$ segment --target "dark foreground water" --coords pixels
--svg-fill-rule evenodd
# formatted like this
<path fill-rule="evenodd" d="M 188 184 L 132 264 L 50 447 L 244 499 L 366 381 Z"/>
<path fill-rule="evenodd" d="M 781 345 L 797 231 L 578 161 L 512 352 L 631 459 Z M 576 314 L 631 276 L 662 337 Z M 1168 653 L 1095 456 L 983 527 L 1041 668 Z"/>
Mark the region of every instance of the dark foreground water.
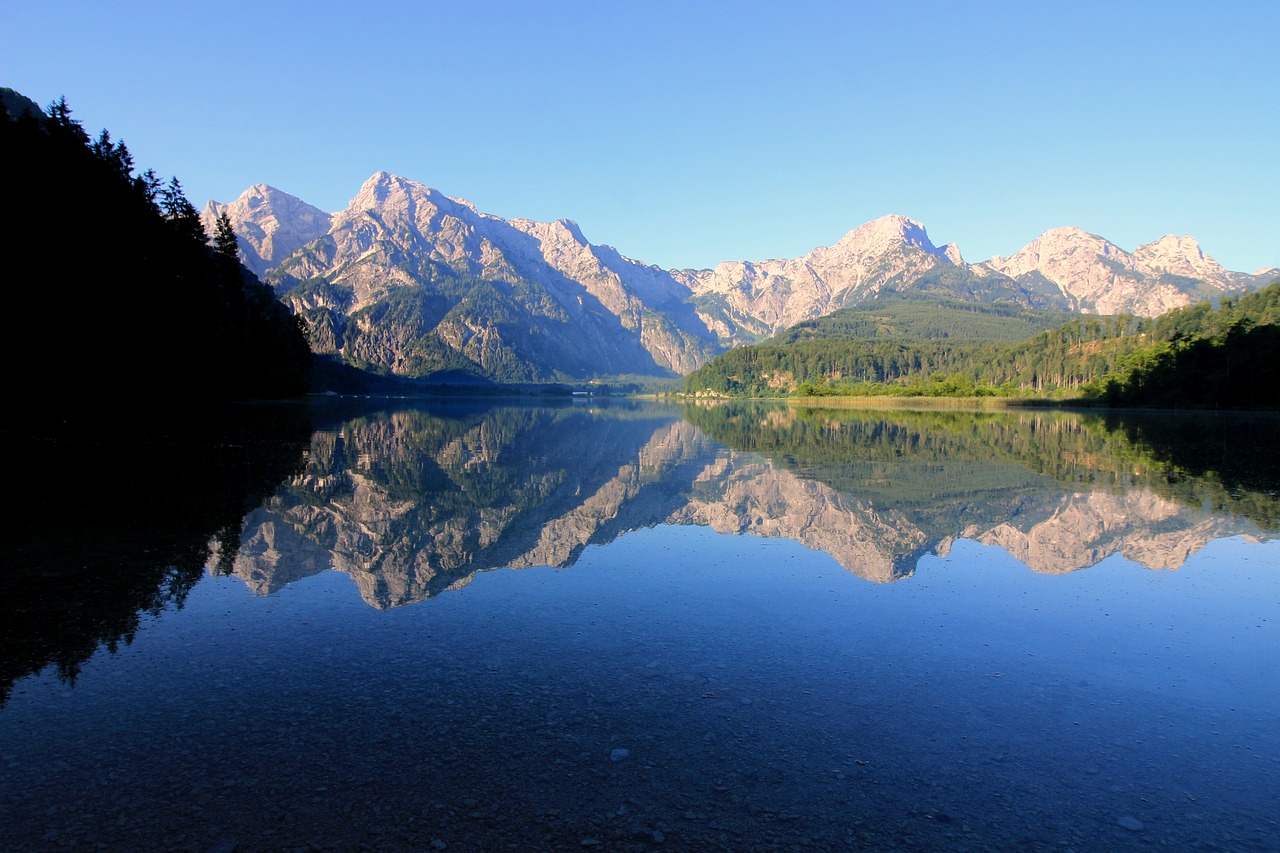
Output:
<path fill-rule="evenodd" d="M 1275 420 L 1098 418 L 1037 413 L 998 415 L 723 409 L 456 407 L 316 417 L 315 434 L 90 441 L 55 435 L 35 458 L 73 460 L 60 488 L 41 491 L 5 553 L 5 704 L 0 709 L 0 849 L 293 850 L 297 849 L 908 850 L 1280 850 L 1280 556 L 1274 454 L 1248 455 Z"/>

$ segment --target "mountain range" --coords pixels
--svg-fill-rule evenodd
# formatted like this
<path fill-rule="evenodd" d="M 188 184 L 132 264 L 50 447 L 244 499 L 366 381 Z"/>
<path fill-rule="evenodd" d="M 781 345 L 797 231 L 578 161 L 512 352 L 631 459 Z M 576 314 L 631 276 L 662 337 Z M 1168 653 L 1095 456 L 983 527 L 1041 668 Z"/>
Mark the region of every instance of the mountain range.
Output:
<path fill-rule="evenodd" d="M 902 215 L 885 216 L 855 228 L 831 247 L 818 247 L 800 258 L 725 262 L 707 270 L 667 270 L 624 256 L 611 246 L 590 243 L 574 221 L 509 220 L 479 211 L 474 204 L 402 177 L 380 171 L 367 180 L 344 210 L 331 214 L 265 184 L 252 187 L 230 204 L 209 203 L 202 214 L 208 230 L 223 211 L 234 225 L 246 265 L 273 286 L 278 296 L 309 322 L 314 350 L 378 372 L 416 378 L 473 377 L 500 381 L 547 382 L 621 375 L 683 376 L 729 348 L 763 339 L 796 324 L 887 293 L 933 296 L 1098 314 L 1129 313 L 1148 317 L 1182 306 L 1264 286 L 1280 274 L 1276 269 L 1249 274 L 1225 270 L 1190 237 L 1167 236 L 1130 252 L 1077 228 L 1051 229 L 1011 256 L 969 264 L 956 244 L 936 247 L 921 224 Z"/>

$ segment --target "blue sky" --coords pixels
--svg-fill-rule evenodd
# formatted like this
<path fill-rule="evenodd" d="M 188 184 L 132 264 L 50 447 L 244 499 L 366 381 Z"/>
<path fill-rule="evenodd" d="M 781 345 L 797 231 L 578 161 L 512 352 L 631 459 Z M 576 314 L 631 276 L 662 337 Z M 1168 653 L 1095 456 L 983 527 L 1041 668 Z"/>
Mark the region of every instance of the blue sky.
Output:
<path fill-rule="evenodd" d="M 267 183 L 328 210 L 341 210 L 367 177 L 385 168 L 505 217 L 577 220 L 588 239 L 662 267 L 708 267 L 719 261 L 798 256 L 881 214 L 900 213 L 922 221 L 935 243 L 958 242 L 968 261 L 1012 253 L 1049 227 L 1076 225 L 1130 250 L 1168 233 L 1192 235 L 1227 268 L 1248 271 L 1280 264 L 1280 3 L 964 2 L 867 3 L 566 2 L 181 2 L 0 0 L 0 82 L 44 104 L 63 94 L 89 132 L 106 128 L 127 142 L 140 167 L 179 177 L 193 202 L 230 201 L 251 184 Z"/>

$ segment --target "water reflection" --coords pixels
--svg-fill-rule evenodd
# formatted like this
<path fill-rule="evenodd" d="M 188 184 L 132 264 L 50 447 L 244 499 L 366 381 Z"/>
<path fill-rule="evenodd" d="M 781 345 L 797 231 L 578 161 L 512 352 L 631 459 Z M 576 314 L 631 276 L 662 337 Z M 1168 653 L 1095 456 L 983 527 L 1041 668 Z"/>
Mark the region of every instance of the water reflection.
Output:
<path fill-rule="evenodd" d="M 22 485 L 20 498 L 6 507 L 6 531 L 0 541 L 0 705 L 15 681 L 53 664 L 63 680 L 73 683 L 83 664 L 104 646 L 114 651 L 132 641 L 144 616 L 180 606 L 203 574 L 213 549 L 227 566 L 235 557 L 245 512 L 274 492 L 281 480 L 299 470 L 312 428 L 305 412 L 296 407 L 245 407 L 170 412 L 145 418 L 86 413 L 86 424 L 68 420 L 34 426 L 18 421 L 10 426 L 15 452 L 9 455 L 11 482 Z"/>
<path fill-rule="evenodd" d="M 1274 419 L 1098 417 L 1056 413 L 867 412 L 756 407 L 453 405 L 371 412 L 318 410 L 282 432 L 85 434 L 19 461 L 29 497 L 6 538 L 5 663 L 19 676 L 54 660 L 80 672 L 74 690 L 50 672 L 19 679 L 0 713 L 0 848 L 7 850 L 422 850 L 1277 849 L 1277 659 L 1280 544 L 1243 541 L 1275 536 Z M 1181 571 L 1155 573 L 1117 559 L 1061 579 L 1033 573 L 1074 571 L 1118 552 L 1152 567 L 1173 567 L 1203 548 Z M 125 653 L 84 659 L 96 644 L 133 641 Z M 1273 455 L 1245 459 L 1252 444 Z"/>
<path fill-rule="evenodd" d="M 256 592 L 269 593 L 303 577 L 335 569 L 351 575 L 365 601 L 379 609 L 419 601 L 465 584 L 480 570 L 572 565 L 586 545 L 609 542 L 626 531 L 662 524 L 705 525 L 719 532 L 790 539 L 826 553 L 857 576 L 882 583 L 910 575 L 923 554 L 945 555 L 960 537 L 1001 546 L 1034 571 L 1056 575 L 1085 568 L 1118 553 L 1151 569 L 1175 569 L 1212 539 L 1236 535 L 1268 538 L 1278 525 L 1274 449 L 1259 439 L 1272 424 L 1265 418 L 1164 416 L 1158 420 L 1051 412 L 877 412 L 742 405 L 678 408 L 624 404 L 601 408 L 513 406 L 402 411 L 358 417 L 314 435 L 306 469 L 246 517 L 235 557 L 221 560 Z M 1204 451 L 1230 447 L 1228 473 Z"/>

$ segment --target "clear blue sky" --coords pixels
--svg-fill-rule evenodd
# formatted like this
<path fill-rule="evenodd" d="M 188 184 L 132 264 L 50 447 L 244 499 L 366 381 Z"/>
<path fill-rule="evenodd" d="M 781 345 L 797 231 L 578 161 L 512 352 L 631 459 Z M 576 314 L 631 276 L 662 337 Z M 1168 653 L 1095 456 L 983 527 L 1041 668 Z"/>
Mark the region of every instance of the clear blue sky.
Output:
<path fill-rule="evenodd" d="M 0 0 L 0 82 L 44 104 L 63 94 L 90 133 L 105 127 L 130 146 L 140 167 L 179 177 L 194 204 L 232 200 L 251 184 L 267 183 L 332 212 L 343 208 L 368 176 L 385 168 L 505 217 L 576 219 L 589 239 L 662 267 L 707 267 L 719 261 L 798 256 L 877 216 L 900 212 L 924 223 L 935 243 L 958 242 L 969 261 L 1010 254 L 1051 226 L 1076 225 L 1130 249 L 1168 233 L 1192 235 L 1228 268 L 1250 271 L 1280 262 L 1280 2 L 787 2 L 487 2 L 183 2 Z"/>

